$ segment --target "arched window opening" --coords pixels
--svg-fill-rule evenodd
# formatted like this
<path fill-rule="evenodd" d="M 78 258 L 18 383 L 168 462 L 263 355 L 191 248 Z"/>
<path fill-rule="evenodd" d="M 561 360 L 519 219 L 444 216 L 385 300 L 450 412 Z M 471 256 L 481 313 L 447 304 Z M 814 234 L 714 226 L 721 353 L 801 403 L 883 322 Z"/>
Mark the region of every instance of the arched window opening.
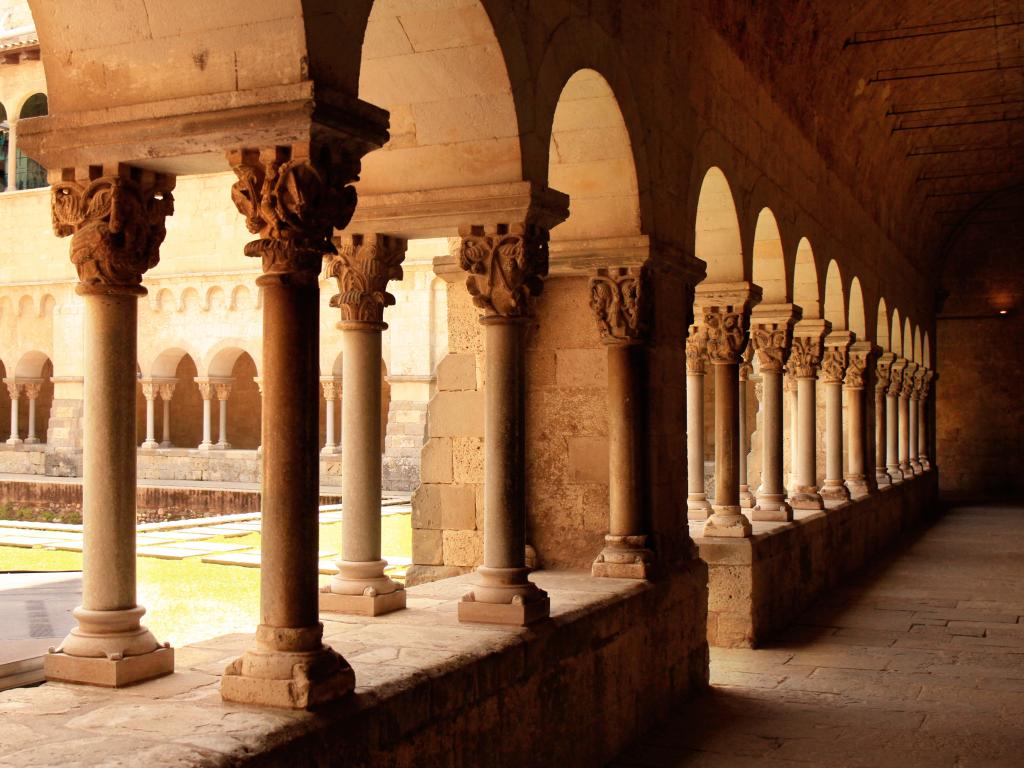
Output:
<path fill-rule="evenodd" d="M 33 189 L 47 186 L 47 172 L 44 167 L 18 149 L 16 152 L 15 187 L 19 190 Z M 48 101 L 45 94 L 37 93 L 30 97 L 25 103 L 19 115 L 19 120 L 43 116 L 48 113 Z"/>

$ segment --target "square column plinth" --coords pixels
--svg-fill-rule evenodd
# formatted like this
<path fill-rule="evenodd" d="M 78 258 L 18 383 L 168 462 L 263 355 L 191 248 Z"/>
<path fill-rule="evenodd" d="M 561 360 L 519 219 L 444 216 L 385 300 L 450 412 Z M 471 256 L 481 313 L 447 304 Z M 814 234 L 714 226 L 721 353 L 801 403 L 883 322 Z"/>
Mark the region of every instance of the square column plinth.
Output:
<path fill-rule="evenodd" d="M 460 622 L 481 623 L 520 626 L 525 626 L 550 616 L 550 598 L 545 594 L 542 598 L 523 602 L 501 603 L 490 603 L 464 599 L 458 603 L 458 618 Z"/>
<path fill-rule="evenodd" d="M 116 658 L 72 656 L 53 650 L 43 658 L 44 674 L 48 680 L 115 688 L 120 688 L 170 674 L 174 671 L 174 650 L 168 646 L 141 655 Z"/>
<path fill-rule="evenodd" d="M 362 595 L 352 595 L 335 593 L 328 591 L 321 591 L 319 598 L 319 608 L 322 612 L 374 617 L 406 608 L 406 593 L 403 588 L 386 594 Z"/>

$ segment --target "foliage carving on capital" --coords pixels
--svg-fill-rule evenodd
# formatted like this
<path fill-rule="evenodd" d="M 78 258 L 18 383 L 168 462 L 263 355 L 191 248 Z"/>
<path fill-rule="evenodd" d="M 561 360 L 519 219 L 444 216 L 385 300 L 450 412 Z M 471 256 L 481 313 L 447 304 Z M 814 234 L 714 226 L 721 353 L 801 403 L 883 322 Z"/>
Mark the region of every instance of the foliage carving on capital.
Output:
<path fill-rule="evenodd" d="M 876 364 L 876 390 L 887 390 L 890 385 L 891 375 L 891 369 L 892 363 L 891 356 L 881 356 Z"/>
<path fill-rule="evenodd" d="M 914 395 L 915 385 L 915 378 L 918 367 L 916 363 L 908 363 L 903 371 L 902 382 L 902 388 L 899 394 L 903 397 L 910 397 Z"/>
<path fill-rule="evenodd" d="M 220 401 L 225 401 L 229 399 L 232 385 L 229 383 L 214 383 L 217 399 Z"/>
<path fill-rule="evenodd" d="M 870 353 L 866 351 L 851 350 L 845 376 L 845 387 L 852 390 L 863 389 L 865 386 L 865 374 L 868 369 L 870 357 Z"/>
<path fill-rule="evenodd" d="M 16 400 L 20 397 L 20 393 L 24 385 L 20 382 L 13 380 L 7 380 L 5 382 L 11 401 Z"/>
<path fill-rule="evenodd" d="M 341 382 L 333 380 L 323 381 L 321 383 L 323 394 L 325 401 L 335 401 L 339 399 L 341 395 Z"/>
<path fill-rule="evenodd" d="M 169 383 L 161 383 L 159 386 L 159 391 L 161 399 L 165 401 L 170 401 L 173 397 L 175 386 L 174 381 Z"/>
<path fill-rule="evenodd" d="M 823 383 L 843 383 L 849 358 L 847 346 L 826 346 L 821 362 L 821 379 Z"/>
<path fill-rule="evenodd" d="M 322 255 L 336 253 L 332 240 L 334 230 L 346 228 L 356 208 L 356 191 L 349 183 L 357 179 L 358 162 L 336 163 L 328 159 L 312 160 L 308 145 L 292 145 L 261 152 L 248 149 L 229 153 L 229 162 L 238 179 L 232 187 L 231 198 L 237 209 L 245 217 L 247 229 L 260 238 L 245 245 L 246 256 L 261 257 L 264 274 L 303 273 L 314 277 L 320 270 Z"/>
<path fill-rule="evenodd" d="M 782 373 L 785 366 L 785 358 L 790 342 L 791 329 L 787 326 L 780 327 L 776 324 L 754 324 L 750 332 L 750 345 L 757 357 L 759 368 L 762 373 Z"/>
<path fill-rule="evenodd" d="M 401 238 L 378 235 L 355 235 L 339 246 L 337 254 L 329 258 L 326 271 L 327 276 L 337 279 L 339 293 L 331 297 L 330 306 L 340 308 L 343 322 L 382 324 L 384 308 L 395 304 L 395 297 L 386 290 L 389 281 L 403 279 L 402 263 L 406 255 L 407 241 Z"/>
<path fill-rule="evenodd" d="M 705 328 L 698 324 L 691 324 L 685 344 L 686 368 L 688 374 L 705 374 L 707 358 L 707 340 Z"/>
<path fill-rule="evenodd" d="M 208 381 L 196 381 L 197 386 L 203 400 L 211 400 L 213 397 L 215 388 L 213 383 Z"/>
<path fill-rule="evenodd" d="M 752 358 L 753 354 L 749 344 L 748 344 L 744 350 L 739 367 L 739 381 L 744 382 L 749 381 L 750 376 L 753 372 Z"/>
<path fill-rule="evenodd" d="M 787 371 L 796 378 L 815 378 L 817 369 L 822 357 L 822 339 L 817 336 L 795 336 L 792 341 L 790 353 L 787 363 Z"/>
<path fill-rule="evenodd" d="M 646 272 L 643 268 L 625 268 L 615 269 L 601 268 L 590 281 L 590 306 L 595 314 L 599 331 L 604 343 L 626 343 L 642 341 L 647 329 L 647 298 L 645 290 Z"/>
<path fill-rule="evenodd" d="M 53 230 L 58 237 L 72 236 L 70 255 L 82 286 L 101 288 L 139 288 L 144 273 L 159 262 L 159 249 L 166 235 L 165 218 L 173 213 L 173 177 L 153 176 L 154 183 L 146 186 L 131 177 L 110 175 L 88 181 L 64 180 L 54 184 L 51 191 L 51 214 Z"/>
<path fill-rule="evenodd" d="M 141 381 L 141 387 L 144 398 L 148 401 L 152 401 L 157 397 L 159 390 L 159 385 L 152 381 Z"/>
<path fill-rule="evenodd" d="M 889 375 L 889 384 L 887 390 L 887 394 L 891 396 L 899 396 L 902 390 L 904 372 L 905 366 L 894 362 L 890 368 Z"/>
<path fill-rule="evenodd" d="M 475 306 L 485 310 L 485 315 L 512 318 L 529 317 L 532 309 L 531 300 L 543 291 L 543 278 L 547 275 L 549 261 L 547 229 L 532 224 L 524 227 L 499 226 L 496 230 L 486 230 L 481 227 L 474 227 L 463 237 L 459 255 L 460 267 L 468 273 L 466 285 Z"/>
<path fill-rule="evenodd" d="M 795 393 L 798 391 L 797 377 L 787 370 L 783 380 L 783 388 L 784 392 Z"/>
<path fill-rule="evenodd" d="M 746 343 L 745 314 L 728 305 L 723 307 L 708 307 L 703 310 L 703 325 L 705 329 L 708 358 L 712 363 L 725 364 L 739 364 Z"/>

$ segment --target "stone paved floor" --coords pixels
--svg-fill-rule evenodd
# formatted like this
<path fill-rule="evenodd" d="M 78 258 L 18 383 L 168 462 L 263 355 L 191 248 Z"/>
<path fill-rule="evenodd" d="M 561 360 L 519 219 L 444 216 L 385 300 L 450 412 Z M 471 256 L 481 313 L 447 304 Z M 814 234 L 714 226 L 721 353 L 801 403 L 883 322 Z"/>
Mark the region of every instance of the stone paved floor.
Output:
<path fill-rule="evenodd" d="M 618 768 L 679 766 L 735 768 L 779 766 L 805 767 L 991 768 L 1024 766 L 1024 506 L 957 507 L 871 572 L 822 601 L 772 646 L 758 650 L 712 649 L 711 692 L 689 703 L 671 722 L 655 729 L 612 764 Z"/>

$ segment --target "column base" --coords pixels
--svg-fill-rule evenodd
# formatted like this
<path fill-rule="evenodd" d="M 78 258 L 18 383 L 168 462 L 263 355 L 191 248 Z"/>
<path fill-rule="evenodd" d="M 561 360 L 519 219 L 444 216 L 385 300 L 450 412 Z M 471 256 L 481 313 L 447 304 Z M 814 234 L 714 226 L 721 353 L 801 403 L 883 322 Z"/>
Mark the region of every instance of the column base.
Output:
<path fill-rule="evenodd" d="M 214 445 L 212 443 L 204 442 L 197 445 L 197 450 L 202 451 L 209 451 L 214 449 Z"/>
<path fill-rule="evenodd" d="M 824 500 L 841 502 L 850 500 L 850 493 L 847 487 L 840 481 L 827 481 L 820 491 L 820 495 Z"/>
<path fill-rule="evenodd" d="M 115 688 L 120 688 L 174 673 L 174 649 L 164 646 L 145 654 L 114 659 L 103 657 L 88 657 L 72 656 L 53 649 L 43 660 L 43 669 L 47 680 Z"/>
<path fill-rule="evenodd" d="M 740 507 L 746 509 L 752 509 L 756 503 L 755 495 L 750 491 L 748 486 L 745 485 L 741 485 L 740 492 Z"/>
<path fill-rule="evenodd" d="M 325 456 L 332 456 L 341 454 L 341 450 L 340 446 L 326 446 L 320 450 L 320 455 Z"/>
<path fill-rule="evenodd" d="M 691 497 L 687 499 L 687 519 L 690 521 L 705 521 L 711 516 L 712 512 L 711 504 L 707 500 L 703 493 L 698 497 Z"/>
<path fill-rule="evenodd" d="M 19 445 L 24 442 L 19 438 L 13 437 L 6 440 L 6 445 Z"/>
<path fill-rule="evenodd" d="M 319 599 L 320 611 L 367 616 L 377 616 L 407 607 L 404 586 L 383 574 L 388 563 L 384 560 L 364 562 L 338 560 L 339 572 L 328 585 L 321 588 Z"/>
<path fill-rule="evenodd" d="M 927 457 L 922 456 L 920 460 L 921 460 L 922 469 L 926 472 L 931 470 L 931 463 Z"/>
<path fill-rule="evenodd" d="M 653 553 L 645 547 L 647 536 L 621 536 L 605 535 L 606 546 L 592 565 L 591 575 L 595 577 L 645 580 L 650 577 Z"/>
<path fill-rule="evenodd" d="M 774 495 L 759 496 L 757 505 L 751 511 L 751 520 L 759 522 L 791 522 L 793 518 L 793 509 L 784 499 L 784 495 Z"/>
<path fill-rule="evenodd" d="M 851 498 L 857 498 L 870 495 L 872 490 L 865 475 L 850 475 L 845 478 L 845 484 Z"/>
<path fill-rule="evenodd" d="M 154 441 L 147 440 L 141 444 L 140 448 L 146 450 L 154 450 L 160 447 L 160 445 Z"/>
<path fill-rule="evenodd" d="M 918 460 L 912 460 L 911 465 L 914 475 L 919 475 L 923 474 L 924 470 L 922 463 Z"/>
<path fill-rule="evenodd" d="M 737 538 L 748 537 L 752 535 L 752 527 L 750 522 L 741 512 L 740 506 L 721 506 L 715 505 L 713 509 L 713 514 L 706 522 L 703 528 L 702 537 L 726 537 Z"/>
<path fill-rule="evenodd" d="M 914 476 L 914 470 L 912 466 L 909 462 L 899 464 L 899 468 L 902 475 L 903 479 L 907 479 Z"/>
<path fill-rule="evenodd" d="M 214 445 L 215 450 L 227 450 L 232 448 L 231 444 L 227 442 L 219 442 Z"/>
<path fill-rule="evenodd" d="M 892 484 L 897 484 L 902 482 L 904 478 L 903 472 L 898 465 L 887 465 L 887 474 L 890 476 Z"/>
<path fill-rule="evenodd" d="M 876 484 L 880 487 L 887 486 L 892 484 L 892 479 L 886 470 L 876 470 L 875 476 Z"/>
<path fill-rule="evenodd" d="M 547 593 L 528 580 L 529 568 L 495 568 L 480 566 L 477 570 L 479 580 L 471 592 L 464 595 L 458 605 L 458 618 L 460 622 L 501 624 L 505 625 L 524 626 L 548 617 L 550 613 L 550 601 Z"/>
<path fill-rule="evenodd" d="M 164 441 L 159 444 L 159 448 L 164 449 L 172 448 L 174 447 L 172 442 L 170 441 Z"/>
<path fill-rule="evenodd" d="M 348 695 L 355 688 L 355 675 L 347 661 L 330 647 L 321 644 L 322 624 L 313 628 L 280 628 L 261 626 L 257 629 L 255 647 L 227 666 L 221 679 L 221 696 L 224 701 L 290 709 L 308 709 L 340 699 Z M 275 649 L 273 645 L 294 645 L 317 645 L 312 650 L 295 650 Z"/>
<path fill-rule="evenodd" d="M 813 485 L 808 487 L 797 487 L 795 491 L 789 498 L 789 503 L 794 509 L 811 510 L 825 510 L 824 500 Z"/>
<path fill-rule="evenodd" d="M 41 440 L 35 437 L 30 437 L 25 439 L 24 444 L 29 445 L 35 445 L 40 444 Z"/>

